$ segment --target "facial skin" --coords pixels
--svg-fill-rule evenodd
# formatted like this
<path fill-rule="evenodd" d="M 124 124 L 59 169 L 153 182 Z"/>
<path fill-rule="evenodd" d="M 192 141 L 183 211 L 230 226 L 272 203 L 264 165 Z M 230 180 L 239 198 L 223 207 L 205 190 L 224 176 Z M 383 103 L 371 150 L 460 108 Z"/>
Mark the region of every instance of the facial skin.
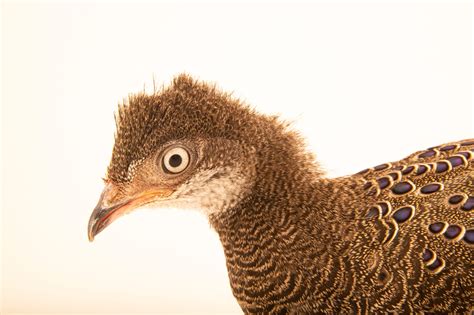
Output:
<path fill-rule="evenodd" d="M 88 233 L 90 241 L 115 220 L 123 215 L 143 206 L 164 207 L 197 208 L 209 215 L 224 211 L 238 203 L 250 190 L 253 184 L 251 178 L 254 178 L 256 159 L 255 150 L 250 146 L 241 144 L 237 141 L 218 138 L 207 140 L 200 138 L 167 141 L 161 145 L 148 157 L 132 161 L 128 168 L 127 181 L 121 182 L 106 179 L 106 185 L 97 205 L 92 214 L 89 222 Z"/>

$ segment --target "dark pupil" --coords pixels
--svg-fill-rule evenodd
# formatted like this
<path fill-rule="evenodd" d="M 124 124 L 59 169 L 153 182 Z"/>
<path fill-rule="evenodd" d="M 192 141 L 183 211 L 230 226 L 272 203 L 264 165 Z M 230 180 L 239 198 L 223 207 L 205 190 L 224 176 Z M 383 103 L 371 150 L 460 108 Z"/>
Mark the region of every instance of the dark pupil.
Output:
<path fill-rule="evenodd" d="M 174 154 L 169 158 L 169 162 L 170 166 L 174 167 L 178 167 L 182 162 L 182 157 L 178 154 Z"/>

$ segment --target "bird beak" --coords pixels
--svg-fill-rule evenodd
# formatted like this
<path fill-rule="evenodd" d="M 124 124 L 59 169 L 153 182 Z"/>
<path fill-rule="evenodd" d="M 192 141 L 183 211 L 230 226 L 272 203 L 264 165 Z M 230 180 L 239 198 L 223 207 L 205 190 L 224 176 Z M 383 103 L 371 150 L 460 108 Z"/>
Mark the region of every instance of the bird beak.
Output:
<path fill-rule="evenodd" d="M 103 230 L 115 220 L 125 214 L 130 212 L 135 209 L 146 204 L 150 203 L 169 196 L 172 194 L 173 190 L 169 189 L 154 189 L 143 192 L 133 198 L 121 201 L 110 203 L 109 202 L 116 193 L 114 188 L 109 184 L 107 184 L 103 191 L 97 204 L 91 215 L 88 226 L 88 235 L 89 241 L 93 241 L 95 236 Z"/>

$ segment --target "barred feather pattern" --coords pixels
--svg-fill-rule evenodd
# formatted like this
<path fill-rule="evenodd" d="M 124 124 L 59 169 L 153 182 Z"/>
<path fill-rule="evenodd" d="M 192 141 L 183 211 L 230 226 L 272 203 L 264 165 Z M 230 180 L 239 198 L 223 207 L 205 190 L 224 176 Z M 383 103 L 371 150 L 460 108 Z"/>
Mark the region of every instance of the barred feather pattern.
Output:
<path fill-rule="evenodd" d="M 117 131 L 112 160 L 108 169 L 107 180 L 115 184 L 142 187 L 133 181 L 134 171 L 149 174 L 154 171 L 145 169 L 141 162 L 155 156 L 163 145 L 171 141 L 202 139 L 214 144 L 239 143 L 231 148 L 220 147 L 219 151 L 205 150 L 207 164 L 218 161 L 228 166 L 235 165 L 240 169 L 252 170 L 250 192 L 231 208 L 209 214 L 209 220 L 219 235 L 224 249 L 231 288 L 245 314 L 307 314 L 324 313 L 362 314 L 387 312 L 408 313 L 471 313 L 474 303 L 473 283 L 474 203 L 474 139 L 451 143 L 417 152 L 401 160 L 372 167 L 353 175 L 332 179 L 326 178 L 313 155 L 307 152 L 300 136 L 277 118 L 258 114 L 248 106 L 211 86 L 196 81 L 184 74 L 175 79 L 170 87 L 152 95 L 139 94 L 130 96 L 128 104 L 120 106 L 116 119 Z M 234 152 L 231 165 L 222 160 L 226 152 Z M 241 155 L 235 153 L 238 147 L 246 148 Z M 232 140 L 218 142 L 214 139 Z"/>
<path fill-rule="evenodd" d="M 271 195 L 251 195 L 239 208 L 210 219 L 220 236 L 226 255 L 231 287 L 244 312 L 250 314 L 352 313 L 357 314 L 388 312 L 471 313 L 474 304 L 473 247 L 474 217 L 474 140 L 465 140 L 414 153 L 401 161 L 380 165 L 351 176 L 333 179 L 317 179 L 312 181 L 294 174 L 278 174 L 270 181 L 280 186 L 269 189 L 281 192 L 277 198 Z M 435 229 L 437 223 L 442 223 L 442 228 Z"/>

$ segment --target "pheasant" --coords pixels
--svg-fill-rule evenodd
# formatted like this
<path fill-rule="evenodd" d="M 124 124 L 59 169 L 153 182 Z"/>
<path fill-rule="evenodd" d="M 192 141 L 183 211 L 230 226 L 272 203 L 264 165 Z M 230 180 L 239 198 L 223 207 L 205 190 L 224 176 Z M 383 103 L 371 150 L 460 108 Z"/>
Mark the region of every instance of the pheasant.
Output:
<path fill-rule="evenodd" d="M 277 117 L 260 114 L 242 102 L 212 85 L 183 74 L 174 78 L 169 86 L 151 94 L 140 93 L 129 96 L 128 103 L 120 105 L 116 117 L 117 128 L 111 161 L 107 171 L 104 190 L 89 222 L 88 233 L 90 241 L 115 219 L 141 206 L 198 208 L 203 211 L 218 234 L 224 249 L 231 290 L 245 314 L 380 313 L 384 312 L 409 313 L 470 313 L 474 307 L 474 250 L 474 139 L 449 143 L 417 152 L 399 161 L 382 164 L 349 176 L 328 178 L 311 153 L 307 152 L 301 137 Z"/>

